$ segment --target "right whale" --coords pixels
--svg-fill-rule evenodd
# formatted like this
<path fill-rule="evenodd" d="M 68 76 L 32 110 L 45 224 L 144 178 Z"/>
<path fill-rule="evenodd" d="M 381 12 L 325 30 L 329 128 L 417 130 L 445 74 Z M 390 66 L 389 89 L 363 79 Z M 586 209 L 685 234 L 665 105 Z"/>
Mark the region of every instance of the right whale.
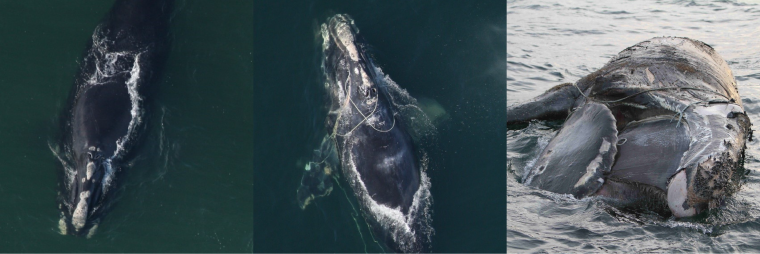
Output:
<path fill-rule="evenodd" d="M 329 97 L 329 110 L 325 126 L 328 133 L 314 155 L 314 160 L 307 165 L 297 193 L 300 206 L 304 209 L 314 198 L 329 194 L 333 187 L 332 178 L 338 175 L 335 169 L 341 169 L 341 175 L 346 179 L 358 200 L 364 216 L 378 240 L 395 252 L 421 252 L 429 250 L 432 231 L 430 224 L 431 208 L 430 182 L 425 172 L 426 160 L 419 158 L 411 132 L 415 131 L 409 124 L 410 119 L 405 118 L 397 104 L 406 99 L 405 108 L 421 111 L 416 105 L 416 101 L 392 81 L 377 67 L 368 53 L 353 20 L 347 15 L 337 14 L 321 26 L 323 62 L 322 67 L 325 77 L 324 87 Z M 423 113 L 414 117 L 428 119 Z"/>
<path fill-rule="evenodd" d="M 578 198 L 589 196 L 606 196 L 630 204 L 643 200 L 653 201 L 677 217 L 689 217 L 720 206 L 726 197 L 737 190 L 736 173 L 742 159 L 746 139 L 751 137 L 750 121 L 742 106 L 735 79 L 725 61 L 708 44 L 687 38 L 669 37 L 658 37 L 637 44 L 622 51 L 602 68 L 572 84 L 562 84 L 527 102 L 507 107 L 507 126 L 526 122 L 532 119 L 567 119 L 557 135 L 550 141 L 523 179 L 524 184 L 559 193 L 571 194 Z"/>
<path fill-rule="evenodd" d="M 81 63 L 79 73 L 76 77 L 66 111 L 62 114 L 63 138 L 54 151 L 63 164 L 64 172 L 62 190 L 59 196 L 59 206 L 61 213 L 59 224 L 60 233 L 91 237 L 95 232 L 100 221 L 110 206 L 121 166 L 130 155 L 145 128 L 146 104 L 166 56 L 168 49 L 169 18 L 173 0 L 117 0 L 109 12 L 95 29 Z"/>

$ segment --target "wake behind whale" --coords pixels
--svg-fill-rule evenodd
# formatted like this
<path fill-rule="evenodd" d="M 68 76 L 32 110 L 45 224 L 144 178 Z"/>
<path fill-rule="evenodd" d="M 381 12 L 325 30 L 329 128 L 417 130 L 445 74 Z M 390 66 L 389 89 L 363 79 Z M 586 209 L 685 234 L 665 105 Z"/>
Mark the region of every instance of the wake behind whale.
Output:
<path fill-rule="evenodd" d="M 324 85 L 329 98 L 328 113 L 325 126 L 327 134 L 314 154 L 313 161 L 307 164 L 297 194 L 302 210 L 315 198 L 328 195 L 333 187 L 332 178 L 339 182 L 337 168 L 349 184 L 359 202 L 365 218 L 369 223 L 375 237 L 396 252 L 419 252 L 429 250 L 432 233 L 430 181 L 426 173 L 428 162 L 426 152 L 414 143 L 419 140 L 432 136 L 433 129 L 430 121 L 417 105 L 417 101 L 402 89 L 377 67 L 370 56 L 350 16 L 338 14 L 321 26 L 323 62 L 322 67 L 325 78 Z"/>

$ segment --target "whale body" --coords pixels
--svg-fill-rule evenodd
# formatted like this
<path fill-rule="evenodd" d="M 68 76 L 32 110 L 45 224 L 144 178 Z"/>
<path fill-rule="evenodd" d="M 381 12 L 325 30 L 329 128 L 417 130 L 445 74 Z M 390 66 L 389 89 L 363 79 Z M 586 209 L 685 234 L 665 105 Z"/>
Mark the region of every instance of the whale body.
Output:
<path fill-rule="evenodd" d="M 675 37 L 658 37 L 637 44 L 622 51 L 603 67 L 574 83 L 562 84 L 527 102 L 507 107 L 507 126 L 536 119 L 567 119 L 558 134 L 552 139 L 527 171 L 524 182 L 528 185 L 559 193 L 571 194 L 577 198 L 592 196 L 605 196 L 630 204 L 643 200 L 658 204 L 675 217 L 689 217 L 720 206 L 726 197 L 737 190 L 735 171 L 740 167 L 746 140 L 751 135 L 750 122 L 743 108 L 735 80 L 727 64 L 709 45 L 692 39 Z"/>
<path fill-rule="evenodd" d="M 419 252 L 429 250 L 432 231 L 430 224 L 430 184 L 416 149 L 414 141 L 403 118 L 394 106 L 391 90 L 398 91 L 398 87 L 376 66 L 367 52 L 353 20 L 347 15 L 338 14 L 321 26 L 323 62 L 322 67 L 325 77 L 325 87 L 330 101 L 325 127 L 328 133 L 314 155 L 314 161 L 308 164 L 297 193 L 300 204 L 303 209 L 313 198 L 329 194 L 332 189 L 331 175 L 335 175 L 338 168 L 358 199 L 365 219 L 370 223 L 374 236 L 394 252 Z"/>
<path fill-rule="evenodd" d="M 62 234 L 92 235 L 109 205 L 109 198 L 113 193 L 116 174 L 121 169 L 120 165 L 131 152 L 145 126 L 146 102 L 151 85 L 156 81 L 158 71 L 164 62 L 167 48 L 168 19 L 171 5 L 171 0 L 118 0 L 96 28 L 86 50 L 77 75 L 69 102 L 69 107 L 64 114 L 64 136 L 61 144 L 62 158 L 65 174 L 62 193 L 59 198 L 61 214 L 59 228 Z"/>

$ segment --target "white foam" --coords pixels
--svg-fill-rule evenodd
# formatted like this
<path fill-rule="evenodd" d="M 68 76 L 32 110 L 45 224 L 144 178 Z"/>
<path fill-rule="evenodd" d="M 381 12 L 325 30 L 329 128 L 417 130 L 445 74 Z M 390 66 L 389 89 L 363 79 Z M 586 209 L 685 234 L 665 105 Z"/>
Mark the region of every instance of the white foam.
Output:
<path fill-rule="evenodd" d="M 322 47 L 323 51 L 325 51 L 329 49 L 330 42 L 329 44 L 329 42 L 330 38 L 328 29 L 326 24 L 322 24 L 321 27 L 321 33 L 323 41 L 322 43 Z"/>
<path fill-rule="evenodd" d="M 131 138 L 137 125 L 141 122 L 142 112 L 140 105 L 142 99 L 139 95 L 138 90 L 138 83 L 140 76 L 140 69 L 139 60 L 142 53 L 138 53 L 134 56 L 134 60 L 130 74 L 130 78 L 126 83 L 132 106 L 130 113 L 132 117 L 129 123 L 127 132 L 125 136 L 117 140 L 117 150 L 110 159 L 118 158 L 122 156 L 125 149 L 124 146 Z"/>
<path fill-rule="evenodd" d="M 421 163 L 425 168 L 420 168 L 420 184 L 418 190 L 414 193 L 412 205 L 409 208 L 408 214 L 404 215 L 400 208 L 393 208 L 378 203 L 371 198 L 365 184 L 361 179 L 354 162 L 353 154 L 349 154 L 348 165 L 346 172 L 347 178 L 352 185 L 364 207 L 369 209 L 370 215 L 385 229 L 389 232 L 393 239 L 402 249 L 409 250 L 417 243 L 416 235 L 419 234 L 424 237 L 430 238 L 432 233 L 432 228 L 429 227 L 430 219 L 430 213 L 429 211 L 431 202 L 430 185 L 430 180 L 426 173 L 427 162 Z M 413 228 L 413 224 L 419 224 L 426 225 L 419 229 L 425 232 L 415 232 Z"/>
<path fill-rule="evenodd" d="M 125 70 L 120 70 L 117 65 L 118 59 L 131 56 L 131 53 L 126 51 L 110 52 L 108 48 L 109 42 L 106 36 L 103 36 L 101 32 L 101 26 L 97 26 L 92 36 L 92 46 L 90 55 L 95 58 L 94 62 L 95 71 L 90 76 L 87 81 L 88 84 L 93 85 L 99 85 L 105 83 L 109 77 L 126 72 Z M 104 59 L 100 59 L 101 55 Z"/>
<path fill-rule="evenodd" d="M 103 161 L 104 165 L 103 165 L 105 169 L 104 176 L 102 180 L 102 190 L 104 196 L 108 191 L 110 186 L 113 179 L 114 171 L 112 165 L 111 159 L 107 159 Z"/>

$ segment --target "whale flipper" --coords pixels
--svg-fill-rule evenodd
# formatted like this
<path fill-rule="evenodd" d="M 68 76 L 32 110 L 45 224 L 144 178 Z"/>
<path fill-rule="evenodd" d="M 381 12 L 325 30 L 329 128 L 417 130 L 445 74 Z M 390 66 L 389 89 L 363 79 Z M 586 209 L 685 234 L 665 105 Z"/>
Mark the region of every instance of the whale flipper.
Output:
<path fill-rule="evenodd" d="M 620 133 L 619 137 L 618 156 L 609 178 L 613 180 L 646 184 L 667 191 L 668 180 L 680 169 L 679 165 L 685 152 L 689 149 L 690 137 L 687 133 L 687 128 L 685 124 L 678 124 L 669 117 L 662 117 L 655 120 L 650 120 L 632 123 L 627 126 L 625 130 Z"/>
<path fill-rule="evenodd" d="M 610 111 L 606 106 L 596 103 L 587 103 L 573 113 L 565 123 L 562 129 L 550 142 L 540 155 L 526 179 L 527 184 L 554 192 L 574 195 L 577 199 L 594 193 L 601 187 L 604 181 L 602 176 L 610 171 L 617 151 L 616 144 L 618 140 L 615 119 Z"/>
<path fill-rule="evenodd" d="M 565 118 L 574 107 L 577 99 L 580 95 L 580 91 L 571 83 L 565 83 L 552 88 L 528 102 L 510 106 L 507 109 L 507 125 L 525 122 L 534 119 L 544 120 Z"/>

